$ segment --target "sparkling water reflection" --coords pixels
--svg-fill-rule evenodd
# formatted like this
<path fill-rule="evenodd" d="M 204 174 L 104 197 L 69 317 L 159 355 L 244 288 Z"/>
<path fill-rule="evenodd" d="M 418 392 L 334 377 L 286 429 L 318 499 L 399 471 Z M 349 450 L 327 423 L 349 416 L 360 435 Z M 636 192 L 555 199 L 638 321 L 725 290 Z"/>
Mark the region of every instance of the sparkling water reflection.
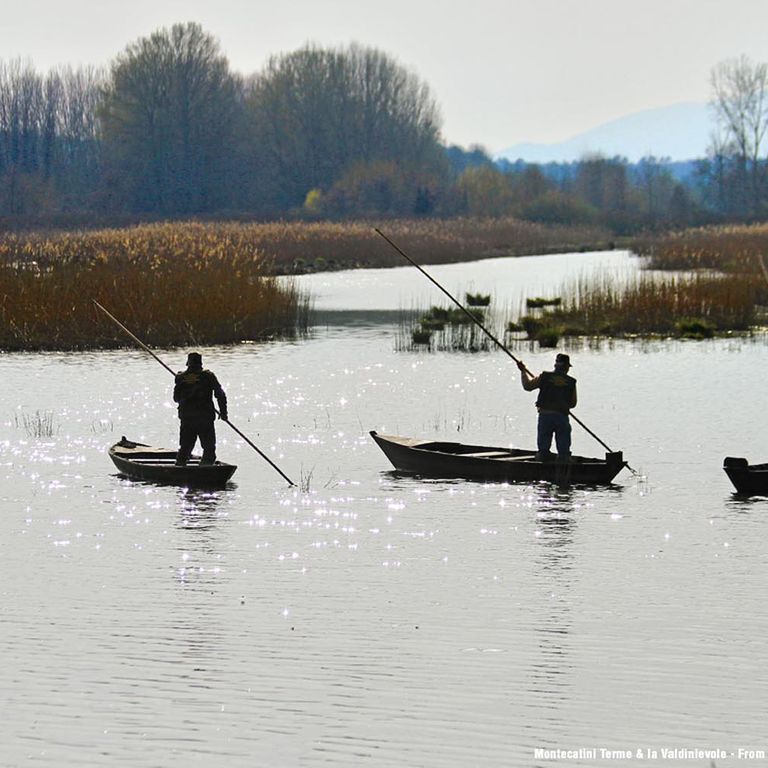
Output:
<path fill-rule="evenodd" d="M 530 446 L 536 421 L 531 398 L 520 390 L 514 366 L 500 353 L 411 355 L 394 352 L 393 325 L 354 329 L 331 326 L 305 342 L 204 349 L 205 360 L 227 387 L 233 421 L 308 491 L 291 488 L 232 433 L 219 426 L 219 454 L 240 467 L 226 490 L 196 491 L 133 482 L 116 476 L 105 449 L 121 437 L 173 446 L 176 429 L 168 375 L 151 359 L 132 351 L 77 355 L 4 355 L 7 397 L 0 435 L 2 593 L 3 765 L 83 766 L 192 764 L 238 766 L 533 766 L 535 748 L 741 747 L 762 744 L 767 699 L 768 621 L 764 607 L 768 518 L 765 499 L 736 499 L 720 466 L 725 454 L 765 459 L 766 420 L 756 373 L 764 368 L 765 339 L 695 343 L 618 343 L 573 351 L 582 419 L 610 444 L 621 448 L 642 477 L 621 473 L 616 486 L 598 489 L 413 480 L 393 473 L 367 430 Z M 19 415 L 52 411 L 53 435 L 27 435 Z M 577 429 L 574 449 L 594 456 L 600 447 Z M 550 366 L 551 351 L 523 355 L 534 370 Z M 166 351 L 163 358 L 180 366 L 184 352 Z"/>

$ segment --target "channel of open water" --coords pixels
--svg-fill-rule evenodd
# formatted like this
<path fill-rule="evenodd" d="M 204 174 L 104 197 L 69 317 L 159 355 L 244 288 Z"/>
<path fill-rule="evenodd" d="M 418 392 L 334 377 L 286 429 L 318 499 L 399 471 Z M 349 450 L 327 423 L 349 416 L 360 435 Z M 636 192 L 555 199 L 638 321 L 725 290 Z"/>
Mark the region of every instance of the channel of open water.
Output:
<path fill-rule="evenodd" d="M 546 485 L 494 485 L 396 477 L 367 431 L 534 447 L 534 396 L 521 390 L 515 366 L 501 353 L 412 353 L 395 351 L 396 309 L 439 302 L 414 269 L 306 276 L 320 310 L 354 310 L 325 320 L 306 341 L 202 349 L 229 394 L 231 418 L 301 487 L 291 488 L 226 426 L 219 426 L 219 456 L 240 465 L 229 488 L 197 491 L 132 482 L 118 477 L 105 452 L 120 436 L 173 447 L 177 431 L 169 374 L 146 355 L 133 349 L 85 354 L 8 354 L 1 357 L 5 393 L 0 421 L 0 552 L 2 575 L 0 766 L 366 766 L 483 767 L 625 765 L 598 750 L 645 751 L 632 765 L 710 765 L 709 757 L 664 761 L 661 749 L 722 749 L 717 766 L 743 765 L 738 749 L 765 750 L 768 707 L 768 500 L 736 498 L 720 465 L 726 454 L 768 460 L 764 338 L 583 344 L 570 350 L 579 387 L 578 416 L 640 473 L 622 472 L 613 487 L 560 489 Z M 536 257 L 429 268 L 451 290 L 492 290 L 499 304 L 557 288 L 566 273 L 634 267 L 626 253 Z M 554 351 L 523 348 L 516 351 L 534 371 L 550 368 Z M 599 456 L 603 448 L 575 425 L 574 453 Z M 575 756 L 554 761 L 536 757 L 536 750 L 574 750 Z M 167 363 L 181 368 L 186 350 L 160 350 Z"/>

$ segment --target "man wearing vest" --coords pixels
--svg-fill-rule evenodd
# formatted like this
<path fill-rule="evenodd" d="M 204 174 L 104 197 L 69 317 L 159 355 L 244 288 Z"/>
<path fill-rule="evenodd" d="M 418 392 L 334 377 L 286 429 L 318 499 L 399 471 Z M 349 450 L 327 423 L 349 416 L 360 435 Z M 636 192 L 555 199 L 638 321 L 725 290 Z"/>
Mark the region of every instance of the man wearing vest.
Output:
<path fill-rule="evenodd" d="M 188 354 L 186 370 L 176 375 L 173 397 L 178 406 L 178 413 L 180 421 L 180 441 L 176 464 L 182 466 L 187 464 L 198 437 L 203 451 L 201 464 L 214 464 L 216 459 L 215 417 L 216 413 L 213 403 L 214 395 L 219 407 L 219 415 L 222 420 L 228 420 L 226 395 L 216 377 L 211 371 L 203 369 L 201 353 L 193 352 Z"/>
<path fill-rule="evenodd" d="M 537 443 L 538 452 L 537 457 L 541 461 L 551 460 L 552 456 L 550 449 L 554 434 L 559 462 L 570 460 L 571 436 L 571 428 L 568 411 L 577 405 L 576 380 L 567 374 L 571 366 L 568 355 L 560 353 L 556 357 L 554 371 L 544 372 L 533 378 L 521 361 L 517 362 L 521 375 L 521 382 L 525 391 L 540 390 L 536 403 L 539 413 Z"/>

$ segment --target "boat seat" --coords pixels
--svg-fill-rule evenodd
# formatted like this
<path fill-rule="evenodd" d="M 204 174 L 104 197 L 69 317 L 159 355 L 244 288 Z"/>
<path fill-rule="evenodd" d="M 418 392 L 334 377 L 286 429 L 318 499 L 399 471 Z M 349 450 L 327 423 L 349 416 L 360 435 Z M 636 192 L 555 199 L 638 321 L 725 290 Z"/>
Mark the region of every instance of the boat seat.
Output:
<path fill-rule="evenodd" d="M 479 452 L 456 454 L 463 457 L 482 458 L 505 458 L 510 456 L 509 452 L 503 451 L 488 451 L 482 452 L 483 451 Z"/>

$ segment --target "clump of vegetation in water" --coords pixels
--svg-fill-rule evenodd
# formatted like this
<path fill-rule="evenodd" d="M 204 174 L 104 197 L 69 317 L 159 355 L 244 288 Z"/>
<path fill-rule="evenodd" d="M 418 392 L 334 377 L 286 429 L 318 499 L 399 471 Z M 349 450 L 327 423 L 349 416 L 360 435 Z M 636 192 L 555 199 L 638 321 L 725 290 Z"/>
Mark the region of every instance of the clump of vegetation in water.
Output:
<path fill-rule="evenodd" d="M 562 303 L 562 297 L 547 298 L 539 297 L 528 297 L 524 303 L 529 313 L 521 317 L 518 322 L 508 322 L 507 329 L 508 333 L 525 332 L 529 340 L 537 342 L 542 348 L 555 348 L 565 332 L 565 326 L 555 318 L 553 313 L 548 310 L 552 307 L 560 307 Z"/>
<path fill-rule="evenodd" d="M 562 298 L 558 297 L 550 299 L 540 297 L 526 298 L 526 307 L 529 309 L 535 309 L 553 306 L 560 306 L 562 302 Z"/>
<path fill-rule="evenodd" d="M 412 332 L 411 337 L 414 345 L 429 345 L 432 337 L 433 331 L 422 328 L 415 328 Z"/>
<path fill-rule="evenodd" d="M 675 324 L 676 330 L 678 335 L 684 338 L 697 339 L 704 339 L 715 337 L 716 328 L 712 323 L 700 318 L 683 318 Z"/>
<path fill-rule="evenodd" d="M 39 410 L 32 414 L 23 414 L 20 422 L 17 415 L 14 421 L 17 427 L 22 426 L 29 437 L 35 437 L 39 438 L 48 437 L 52 437 L 55 433 L 59 431 L 59 427 L 55 424 L 53 412 L 49 411 L 40 412 Z"/>
<path fill-rule="evenodd" d="M 560 339 L 563 334 L 563 330 L 562 326 L 550 326 L 552 325 L 539 328 L 534 337 L 534 340 L 538 342 L 541 347 L 546 348 L 552 348 L 556 347 Z"/>
<path fill-rule="evenodd" d="M 561 302 L 553 309 L 546 308 L 536 314 L 525 315 L 509 325 L 525 330 L 529 340 L 538 341 L 543 347 L 557 344 L 556 338 L 579 335 L 597 336 L 666 335 L 700 339 L 713 337 L 717 332 L 734 331 L 747 331 L 756 324 L 757 316 L 756 303 L 760 293 L 760 285 L 745 275 L 715 275 L 703 273 L 660 278 L 642 273 L 627 284 L 621 284 L 609 278 L 581 280 L 565 288 Z"/>
<path fill-rule="evenodd" d="M 490 305 L 491 301 L 491 294 L 479 294 L 465 293 L 466 304 L 470 307 L 486 307 Z"/>
<path fill-rule="evenodd" d="M 473 322 L 468 313 L 485 326 L 487 305 L 468 308 L 466 312 L 461 309 L 433 306 L 415 322 L 407 323 L 401 328 L 396 348 L 404 351 L 420 349 L 427 347 L 436 351 L 457 351 L 474 352 L 490 349 L 491 342 L 483 331 Z"/>

